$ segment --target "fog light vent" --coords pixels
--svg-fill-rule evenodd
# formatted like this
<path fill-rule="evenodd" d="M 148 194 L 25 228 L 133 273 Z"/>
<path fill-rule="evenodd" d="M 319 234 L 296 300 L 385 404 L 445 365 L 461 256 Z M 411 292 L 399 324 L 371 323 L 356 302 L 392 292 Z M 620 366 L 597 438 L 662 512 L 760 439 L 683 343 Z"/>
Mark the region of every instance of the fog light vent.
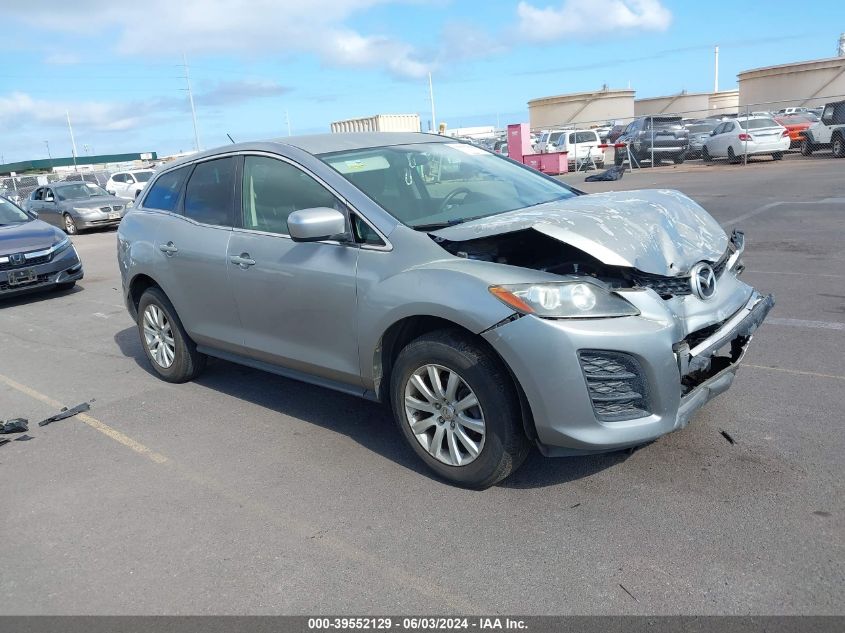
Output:
<path fill-rule="evenodd" d="M 581 350 L 579 354 L 579 358 L 595 413 L 598 419 L 604 421 L 617 421 L 644 417 L 650 414 L 647 396 L 647 384 L 638 361 L 632 356 L 626 353 L 601 350 Z"/>

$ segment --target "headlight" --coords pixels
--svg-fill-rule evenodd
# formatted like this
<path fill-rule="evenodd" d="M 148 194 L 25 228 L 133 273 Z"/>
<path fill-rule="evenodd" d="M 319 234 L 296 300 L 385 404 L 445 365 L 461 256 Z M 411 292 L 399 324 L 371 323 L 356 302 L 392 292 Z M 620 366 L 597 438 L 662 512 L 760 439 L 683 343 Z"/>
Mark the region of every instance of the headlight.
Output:
<path fill-rule="evenodd" d="M 564 282 L 560 283 L 523 284 L 500 286 L 492 286 L 488 289 L 495 297 L 518 312 L 549 318 L 592 318 L 630 316 L 639 314 L 638 310 L 625 299 L 594 284 L 583 282 Z"/>
<path fill-rule="evenodd" d="M 71 244 L 69 237 L 64 237 L 62 240 L 52 246 L 51 249 L 54 254 L 61 252 L 67 249 Z"/>

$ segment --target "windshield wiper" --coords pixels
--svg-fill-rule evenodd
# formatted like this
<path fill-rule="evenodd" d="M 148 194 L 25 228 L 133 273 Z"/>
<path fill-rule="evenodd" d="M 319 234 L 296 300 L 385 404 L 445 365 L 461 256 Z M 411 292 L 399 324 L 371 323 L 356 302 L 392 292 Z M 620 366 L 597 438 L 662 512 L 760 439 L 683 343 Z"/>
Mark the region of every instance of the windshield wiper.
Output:
<path fill-rule="evenodd" d="M 470 218 L 466 219 L 453 219 L 448 221 L 436 223 L 424 224 L 418 225 L 414 225 L 412 228 L 419 231 L 426 231 L 435 230 L 457 225 L 467 221 L 475 218 Z"/>

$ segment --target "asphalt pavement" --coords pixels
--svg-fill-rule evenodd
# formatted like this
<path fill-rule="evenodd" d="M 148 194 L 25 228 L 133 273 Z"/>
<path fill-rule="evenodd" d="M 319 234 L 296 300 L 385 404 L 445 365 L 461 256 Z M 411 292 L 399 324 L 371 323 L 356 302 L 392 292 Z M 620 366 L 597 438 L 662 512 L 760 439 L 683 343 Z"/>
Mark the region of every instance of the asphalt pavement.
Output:
<path fill-rule="evenodd" d="M 841 614 L 845 605 L 845 497 L 843 493 L 845 374 L 845 161 L 818 159 L 706 167 L 689 165 L 641 170 L 613 183 L 583 183 L 583 173 L 563 179 L 587 191 L 657 188 L 680 189 L 701 203 L 727 228 L 747 231 L 746 280 L 777 298 L 777 305 L 757 334 L 732 389 L 702 408 L 688 427 L 633 452 L 550 460 L 534 452 L 516 475 L 484 493 L 456 489 L 430 476 L 395 429 L 389 411 L 374 403 L 216 360 L 195 383 L 171 386 L 151 375 L 135 327 L 122 304 L 114 230 L 73 237 L 85 265 L 85 278 L 74 291 L 21 298 L 0 304 L 0 418 L 29 417 L 32 440 L 0 446 L 0 614 Z M 38 428 L 37 422 L 64 407 L 93 400 L 89 413 Z"/>

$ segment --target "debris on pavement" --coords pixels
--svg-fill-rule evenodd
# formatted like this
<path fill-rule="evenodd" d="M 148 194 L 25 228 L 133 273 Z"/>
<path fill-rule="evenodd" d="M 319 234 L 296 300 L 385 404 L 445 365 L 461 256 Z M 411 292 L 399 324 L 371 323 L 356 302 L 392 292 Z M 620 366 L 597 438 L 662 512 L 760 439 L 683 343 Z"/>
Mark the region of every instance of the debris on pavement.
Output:
<path fill-rule="evenodd" d="M 89 402 L 84 402 L 71 408 L 63 407 L 60 412 L 46 419 L 39 422 L 37 426 L 45 426 L 53 422 L 65 419 L 90 410 L 90 406 Z"/>
<path fill-rule="evenodd" d="M 585 178 L 585 182 L 614 181 L 622 179 L 625 171 L 625 165 L 620 165 L 618 166 L 614 166 L 601 173 L 591 175 Z"/>
<path fill-rule="evenodd" d="M 732 445 L 736 443 L 734 439 L 728 432 L 724 430 L 720 430 L 720 434 Z"/>
<path fill-rule="evenodd" d="M 28 420 L 23 418 L 14 418 L 0 424 L 0 434 L 20 433 L 28 430 Z"/>
<path fill-rule="evenodd" d="M 33 437 L 26 434 L 24 434 L 14 439 L 14 441 L 28 441 L 34 439 Z"/>
<path fill-rule="evenodd" d="M 619 582 L 619 587 L 633 599 L 638 602 L 638 600 L 625 586 L 620 583 Z"/>
<path fill-rule="evenodd" d="M 2 446 L 11 442 L 13 440 L 6 438 L 0 438 L 0 446 Z"/>

